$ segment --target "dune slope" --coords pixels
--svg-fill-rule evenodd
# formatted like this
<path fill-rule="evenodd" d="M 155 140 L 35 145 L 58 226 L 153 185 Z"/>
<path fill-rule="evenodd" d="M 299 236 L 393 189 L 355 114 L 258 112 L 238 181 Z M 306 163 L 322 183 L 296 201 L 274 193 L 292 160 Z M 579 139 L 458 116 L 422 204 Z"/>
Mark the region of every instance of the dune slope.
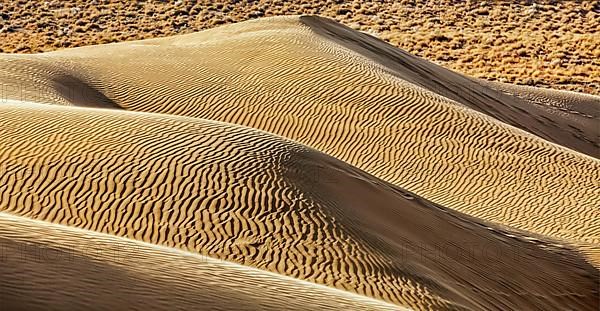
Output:
<path fill-rule="evenodd" d="M 566 116 L 548 111 L 513 93 L 502 92 L 494 88 L 485 86 L 498 84 L 467 77 L 415 56 L 371 36 L 354 30 L 332 20 L 311 16 L 303 16 L 299 18 L 319 35 L 369 59 L 380 64 L 382 69 L 403 80 L 407 81 L 478 111 L 489 115 L 501 121 L 522 129 L 553 142 L 596 157 L 599 156 L 600 141 L 598 137 L 600 130 L 595 124 L 589 122 L 581 123 Z M 572 100 L 574 107 L 562 111 L 579 116 L 579 109 L 585 109 L 586 103 L 577 104 L 581 101 L 581 96 L 573 95 Z M 596 110 L 600 109 L 600 97 L 587 95 L 588 101 L 593 101 Z M 570 92 L 550 91 L 546 93 L 575 94 Z M 528 87 L 518 87 L 524 90 Z M 553 94 L 548 96 L 552 97 L 558 95 Z M 528 88 L 534 90 L 539 88 Z"/>
<path fill-rule="evenodd" d="M 33 220 L 0 212 L 0 242 L 2 246 L 0 299 L 7 310 L 142 310 L 190 310 L 194 309 L 213 310 L 338 310 L 346 308 L 365 310 L 405 310 L 401 307 L 362 296 L 256 269 L 178 250 L 90 231 Z"/>
<path fill-rule="evenodd" d="M 546 110 L 554 115 L 558 115 L 564 119 L 571 119 L 574 124 L 566 125 L 576 132 L 583 134 L 587 137 L 594 137 L 597 142 L 600 135 L 600 128 L 597 123 L 600 118 L 600 101 L 598 96 L 572 92 L 538 88 L 527 86 L 513 85 L 505 83 L 495 82 L 485 82 L 480 80 L 481 83 L 499 91 L 518 97 L 530 103 Z M 599 149 L 596 144 L 596 149 L 592 151 L 591 155 L 598 157 Z"/>
<path fill-rule="evenodd" d="M 120 111 L 13 102 L 0 105 L 0 162 L 8 164 L 0 177 L 0 210 L 12 214 L 169 247 L 173 247 L 266 270 L 417 309 L 547 309 L 576 308 L 594 310 L 598 295 L 597 283 L 598 271 L 587 263 L 577 252 L 549 240 L 500 228 L 431 203 L 324 154 L 285 139 L 252 129 L 202 119 Z"/>
<path fill-rule="evenodd" d="M 3 97 L 66 105 L 114 107 L 130 110 L 182 115 L 235 123 L 257 128 L 286 137 L 320 150 L 376 176 L 437 203 L 483 219 L 548 236 L 579 248 L 595 263 L 600 264 L 599 188 L 600 162 L 596 159 L 548 141 L 540 137 L 589 153 L 597 144 L 588 140 L 598 129 L 593 118 L 581 118 L 555 112 L 521 96 L 507 94 L 414 57 L 363 34 L 315 17 L 287 17 L 252 21 L 181 36 L 78 48 L 37 55 L 1 55 L 1 83 L 12 84 Z M 573 101 L 569 109 L 589 115 L 599 105 L 598 97 L 569 96 Z M 55 81 L 69 81 L 57 89 Z M 559 102 L 561 97 L 553 93 L 550 97 Z M 510 125 L 516 125 L 528 131 L 520 130 Z"/>

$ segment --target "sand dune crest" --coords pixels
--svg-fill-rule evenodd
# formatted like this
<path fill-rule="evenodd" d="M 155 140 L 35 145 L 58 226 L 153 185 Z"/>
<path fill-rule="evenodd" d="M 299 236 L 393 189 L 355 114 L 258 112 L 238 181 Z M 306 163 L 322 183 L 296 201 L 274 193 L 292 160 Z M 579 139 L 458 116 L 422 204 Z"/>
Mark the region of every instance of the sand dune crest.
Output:
<path fill-rule="evenodd" d="M 84 230 L 37 221 L 0 212 L 0 224 L 2 252 L 0 271 L 3 280 L 0 284 L 0 300 L 5 308 L 12 310 L 64 310 L 73 308 L 91 310 L 120 310 L 124 309 L 179 310 L 202 309 L 209 310 L 338 310 L 342 308 L 358 308 L 362 310 L 405 310 L 400 307 L 358 295 L 260 270 L 168 248 Z"/>
<path fill-rule="evenodd" d="M 574 252 L 543 240 L 530 241 L 527 236 L 497 228 L 432 204 L 337 160 L 300 145 L 256 130 L 199 119 L 105 110 L 20 103 L 0 105 L 1 161 L 15 166 L 14 172 L 3 174 L 0 209 L 14 214 L 190 251 L 244 264 L 418 309 L 443 308 L 476 309 L 496 306 L 543 305 L 590 306 L 594 298 L 596 271 Z M 438 247 L 473 246 L 476 257 L 465 260 L 463 251 L 437 251 Z M 328 183 L 317 177 L 318 173 L 329 177 Z M 546 297 L 537 302 L 522 297 Z M 533 269 L 541 272 L 535 277 L 527 274 Z M 484 293 L 473 288 L 487 289 Z"/>
<path fill-rule="evenodd" d="M 600 256 L 594 250 L 600 249 L 600 228 L 597 224 L 600 192 L 598 186 L 600 167 L 598 160 L 555 144 L 508 125 L 536 125 L 530 119 L 545 120 L 555 125 L 527 128 L 529 132 L 565 144 L 583 142 L 565 134 L 562 129 L 574 131 L 587 137 L 597 128 L 563 116 L 552 114 L 544 108 L 514 96 L 482 86 L 477 82 L 411 56 L 372 38 L 320 18 L 294 17 L 263 19 L 181 36 L 78 48 L 38 55 L 10 56 L 10 65 L 2 69 L 34 86 L 59 68 L 83 82 L 82 91 L 91 86 L 122 109 L 191 116 L 246 125 L 284 136 L 322 151 L 396 185 L 414 192 L 434 202 L 480 218 L 555 238 L 579 247 L 595 262 L 600 263 Z M 373 60 L 373 48 L 382 56 Z M 587 106 L 598 105 L 593 96 Z M 370 43 L 368 52 L 359 46 Z M 53 104 L 66 104 L 62 100 L 53 100 Z M 559 123 L 561 131 L 552 130 Z"/>
<path fill-rule="evenodd" d="M 206 301 L 212 308 L 237 309 L 245 299 L 253 302 L 248 309 L 287 307 L 298 310 L 320 308 L 318 297 L 332 299 L 331 308 L 346 308 L 354 300 L 366 309 L 386 308 L 491 310 L 524 309 L 597 309 L 600 256 L 599 197 L 600 163 L 597 157 L 598 97 L 488 83 L 459 75 L 415 57 L 371 37 L 322 18 L 307 16 L 263 19 L 180 36 L 72 49 L 37 55 L 0 55 L 0 83 L 4 86 L 0 106 L 0 234 L 10 255 L 29 243 L 63 252 L 89 240 L 105 246 L 117 241 L 143 249 L 140 266 L 78 253 L 77 258 L 91 267 L 9 261 L 0 272 L 8 277 L 3 286 L 13 306 L 34 306 L 47 299 L 59 310 L 68 301 L 86 306 L 105 299 L 90 295 L 69 301 L 70 285 L 61 290 L 60 285 L 82 272 L 88 276 L 76 284 L 95 286 L 99 295 L 110 294 L 110 287 L 138 281 L 144 292 L 126 291 L 110 303 L 134 299 L 133 307 L 156 305 L 167 310 L 177 295 L 193 295 L 175 306 L 183 308 Z M 196 277 L 215 286 L 198 296 L 201 285 L 185 286 Z M 40 274 L 46 267 L 53 278 L 70 277 L 48 285 Z M 224 288 L 238 273 L 241 287 L 229 293 Z M 265 300 L 258 298 L 265 285 L 273 289 L 273 296 Z M 154 264 L 172 266 L 172 276 L 156 270 Z M 213 300 L 221 297 L 235 301 L 228 306 Z M 99 273 L 106 274 L 111 283 L 100 283 Z M 50 235 L 26 231 L 30 226 Z M 181 267 L 169 263 L 181 257 Z M 18 282 L 26 274 L 28 284 Z M 52 297 L 50 287 L 60 291 Z M 199 269 L 185 274 L 195 264 Z"/>

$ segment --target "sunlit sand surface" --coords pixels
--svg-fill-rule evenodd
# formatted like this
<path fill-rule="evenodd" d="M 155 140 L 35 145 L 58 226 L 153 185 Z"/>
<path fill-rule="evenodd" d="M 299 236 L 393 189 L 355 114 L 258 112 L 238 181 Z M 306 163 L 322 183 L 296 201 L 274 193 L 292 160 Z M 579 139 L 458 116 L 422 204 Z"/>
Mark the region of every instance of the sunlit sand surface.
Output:
<path fill-rule="evenodd" d="M 324 18 L 305 16 L 262 19 L 180 36 L 78 48 L 33 55 L 0 54 L 0 82 L 5 86 L 0 107 L 0 234 L 10 255 L 29 243 L 61 251 L 93 241 L 103 248 L 118 242 L 138 249 L 139 264 L 76 252 L 80 265 L 9 262 L 0 273 L 10 276 L 1 288 L 15 308 L 39 307 L 45 301 L 59 310 L 67 303 L 109 309 L 132 297 L 130 308 L 185 308 L 206 303 L 215 309 L 395 309 L 571 309 L 594 310 L 598 307 L 598 268 L 600 264 L 600 170 L 597 120 L 600 102 L 597 96 L 486 82 L 457 74 Z M 88 285 L 97 295 L 87 296 L 72 284 Z M 106 298 L 114 287 L 123 295 Z M 139 283 L 140 290 L 132 290 L 126 283 Z M 172 274 L 156 268 L 165 265 Z M 268 286 L 270 295 L 260 298 Z M 17 286 L 24 275 L 28 282 Z"/>

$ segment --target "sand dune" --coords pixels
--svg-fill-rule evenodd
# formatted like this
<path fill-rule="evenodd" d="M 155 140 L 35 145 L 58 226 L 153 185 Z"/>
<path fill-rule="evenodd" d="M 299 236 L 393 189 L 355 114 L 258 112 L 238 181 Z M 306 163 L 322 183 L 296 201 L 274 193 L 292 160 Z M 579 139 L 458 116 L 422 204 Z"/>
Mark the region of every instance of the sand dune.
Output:
<path fill-rule="evenodd" d="M 133 97 L 119 98 L 119 94 L 103 97 L 113 87 L 132 87 L 142 83 L 138 79 L 140 74 L 146 78 L 156 75 L 148 84 L 155 82 L 174 81 L 166 78 L 178 77 L 180 87 L 202 86 L 208 82 L 236 82 L 227 75 L 236 75 L 241 79 L 247 75 L 254 79 L 261 79 L 261 73 L 243 72 L 259 65 L 255 58 L 241 57 L 240 49 L 254 55 L 261 52 L 278 60 L 271 70 L 294 70 L 300 74 L 307 70 L 305 62 L 311 58 L 326 57 L 328 53 L 337 52 L 338 59 L 332 58 L 337 62 L 343 62 L 342 56 L 351 57 L 357 54 L 365 58 L 360 60 L 378 64 L 377 68 L 361 67 L 387 73 L 514 126 L 518 127 L 551 141 L 597 157 L 599 145 L 597 127 L 589 124 L 583 125 L 570 119 L 542 109 L 522 96 L 523 90 L 535 90 L 547 94 L 557 94 L 561 101 L 572 99 L 572 105 L 562 112 L 578 112 L 581 106 L 586 111 L 600 109 L 600 100 L 597 96 L 518 86 L 522 94 L 515 94 L 490 86 L 511 85 L 469 78 L 405 52 L 369 35 L 352 29 L 328 19 L 314 16 L 304 16 L 297 18 L 275 18 L 243 23 L 195 34 L 165 38 L 105 45 L 102 49 L 97 46 L 73 49 L 31 57 L 27 55 L 4 55 L 3 84 L 7 86 L 9 97 L 14 99 L 18 93 L 20 100 L 31 100 L 37 97 L 47 100 L 40 84 L 50 93 L 59 92 L 62 102 L 97 105 L 101 102 L 118 101 L 126 107 Z M 319 55 L 311 55 L 299 61 L 280 55 L 283 51 L 272 50 L 254 45 L 272 32 L 278 33 L 268 40 L 281 44 L 286 43 L 292 34 L 302 34 L 289 51 L 298 54 L 317 44 L 336 44 Z M 191 54 L 214 51 L 221 48 L 221 59 L 210 58 L 198 63 L 198 59 Z M 217 61 L 231 59 L 230 72 L 215 71 L 214 65 L 222 65 Z M 179 69 L 172 72 L 149 67 L 164 67 L 167 63 Z M 135 64 L 141 64 L 146 72 L 128 71 Z M 236 35 L 236 40 L 221 40 L 224 35 Z M 205 81 L 205 74 L 215 74 L 214 81 Z M 169 94 L 174 97 L 189 98 L 191 94 Z M 44 56 L 59 54 L 67 57 L 51 57 L 49 62 Z M 161 55 L 176 55 L 174 59 L 167 61 Z M 203 70 L 190 73 L 200 65 L 207 65 Z M 98 79 L 98 75 L 103 73 L 111 76 Z M 331 73 L 326 70 L 320 79 Z M 311 33 L 307 33 L 303 26 L 310 28 Z M 351 74 L 361 73 L 359 69 Z M 230 41 L 236 41 L 234 46 Z"/>
<path fill-rule="evenodd" d="M 405 310 L 400 307 L 350 293 L 284 276 L 187 252 L 79 229 L 37 221 L 0 212 L 0 228 L 2 245 L 0 299 L 7 310 L 143 310 L 190 310 L 194 309 L 213 310 L 338 310 L 342 309 L 379 310 Z"/>
<path fill-rule="evenodd" d="M 530 132 L 551 141 L 597 157 L 600 146 L 598 139 L 599 129 L 595 124 L 583 124 L 545 110 L 518 96 L 510 96 L 517 94 L 499 92 L 494 88 L 483 87 L 479 86 L 488 82 L 467 77 L 451 71 L 435 64 L 407 53 L 369 35 L 355 31 L 331 20 L 309 16 L 305 16 L 300 19 L 318 34 L 332 41 L 381 65 L 382 69 L 401 79 L 422 87 L 432 92 L 448 98 L 475 110 L 489 115 L 501 121 Z M 570 111 L 576 111 L 586 103 L 578 104 L 583 96 L 574 95 L 572 102 L 576 107 L 571 107 Z M 596 110 L 600 109 L 600 97 L 588 95 L 586 100 L 593 102 Z M 566 92 L 553 91 L 562 94 L 570 94 Z M 523 90 L 528 88 L 516 86 Z M 595 136 L 586 132 L 594 132 Z M 530 90 L 539 89 L 530 87 Z"/>
<path fill-rule="evenodd" d="M 594 310 L 598 295 L 596 284 L 598 272 L 575 251 L 549 240 L 504 229 L 431 203 L 324 154 L 285 139 L 252 129 L 202 119 L 132 112 L 12 102 L 0 105 L 0 161 L 9 165 L 0 180 L 0 209 L 12 214 L 169 247 L 173 247 L 282 274 L 416 309 L 556 309 L 573 307 Z M 59 233 L 56 241 L 48 238 L 48 245 L 61 245 Z M 28 236 L 21 228 L 14 228 L 15 234 Z"/>
<path fill-rule="evenodd" d="M 429 1 L 417 0 L 383 1 L 364 0 L 342 1 L 320 0 L 293 0 L 283 1 L 261 0 L 248 1 L 228 0 L 216 2 L 208 0 L 192 1 L 128 2 L 120 0 L 87 1 L 79 0 L 47 1 L 22 0 L 14 2 L 5 1 L 0 10 L 4 21 L 0 28 L 4 40 L 0 41 L 0 52 L 17 53 L 34 53 L 70 47 L 161 37 L 193 32 L 261 17 L 304 14 L 316 14 L 327 16 L 353 28 L 369 32 L 411 53 L 439 63 L 448 68 L 474 76 L 492 80 L 600 94 L 600 63 L 595 62 L 600 54 L 600 39 L 597 35 L 600 24 L 598 16 L 600 5 L 597 1 L 534 0 L 522 1 L 470 1 L 442 0 Z"/>
<path fill-rule="evenodd" d="M 456 74 L 403 52 L 373 38 L 323 19 L 314 17 L 285 17 L 247 22 L 182 36 L 79 48 L 37 55 L 1 55 L 0 79 L 8 88 L 3 97 L 65 105 L 94 106 L 189 116 L 241 124 L 284 136 L 324 152 L 434 202 L 480 218 L 553 238 L 578 247 L 593 261 L 600 264 L 599 188 L 600 164 L 597 159 L 581 153 L 598 156 L 597 97 L 548 92 L 544 96 L 555 102 L 570 102 L 564 114 L 540 104 L 531 88 L 516 93 Z"/>
<path fill-rule="evenodd" d="M 597 309 L 600 259 L 600 170 L 598 137 L 599 97 L 486 82 L 456 74 L 324 18 L 306 16 L 256 20 L 182 36 L 78 48 L 36 55 L 0 55 L 0 262 L 0 298 L 14 308 L 64 308 L 68 305 L 109 309 L 120 307 L 170 309 L 205 305 L 211 309 L 393 309 L 397 308 L 489 310 L 526 309 Z M 120 261 L 105 254 L 85 254 L 87 242 L 112 251 L 116 244 L 134 247 L 136 262 Z M 49 248 L 77 262 L 21 261 L 14 255 L 32 256 Z"/>
<path fill-rule="evenodd" d="M 515 85 L 505 83 L 493 82 L 485 82 L 480 80 L 479 82 L 499 91 L 516 96 L 532 104 L 540 107 L 546 110 L 550 113 L 564 119 L 569 119 L 574 122 L 568 126 L 573 130 L 588 137 L 595 138 L 596 144 L 596 149 L 591 154 L 598 158 L 598 147 L 597 142 L 600 135 L 600 128 L 597 123 L 600 118 L 600 101 L 598 96 L 591 95 L 580 93 Z"/>

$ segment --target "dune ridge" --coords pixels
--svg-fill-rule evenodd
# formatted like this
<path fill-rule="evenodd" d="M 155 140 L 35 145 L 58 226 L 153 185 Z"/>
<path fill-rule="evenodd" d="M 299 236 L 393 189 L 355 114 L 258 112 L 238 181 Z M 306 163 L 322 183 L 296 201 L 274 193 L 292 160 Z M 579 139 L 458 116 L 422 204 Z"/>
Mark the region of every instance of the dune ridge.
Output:
<path fill-rule="evenodd" d="M 202 302 L 219 309 L 239 309 L 243 300 L 251 300 L 248 309 L 288 307 L 297 310 L 320 308 L 346 308 L 354 301 L 367 309 L 391 309 L 402 306 L 417 310 L 597 309 L 600 259 L 600 186 L 600 163 L 595 154 L 599 97 L 485 82 L 454 73 L 326 19 L 304 16 L 262 19 L 182 36 L 78 48 L 36 55 L 0 55 L 0 239 L 9 256 L 8 265 L 0 266 L 8 301 L 17 308 L 37 307 L 43 299 L 59 310 L 67 303 L 89 305 L 109 294 L 112 286 L 121 286 L 123 293 L 97 310 L 133 299 L 131 307 L 185 308 Z M 143 264 L 120 262 L 102 254 L 96 258 L 80 252 L 87 240 L 108 248 L 118 242 L 142 249 L 137 255 Z M 69 266 L 64 262 L 12 262 L 14 253 L 23 248 L 28 255 L 49 248 L 64 254 L 69 246 L 79 250 L 74 256 L 87 265 Z M 76 283 L 97 288 L 99 296 L 73 296 L 71 285 L 60 286 L 79 272 L 86 276 Z M 69 278 L 49 285 L 42 275 L 44 268 L 57 280 L 62 273 Z M 263 300 L 256 281 L 273 289 L 273 296 Z M 204 292 L 200 284 L 185 286 L 197 277 L 215 286 Z M 142 293 L 122 288 L 132 282 L 141 283 Z M 153 265 L 173 267 L 173 275 L 158 271 Z M 235 273 L 240 287 L 229 293 L 224 288 L 235 283 Z M 232 305 L 213 301 L 231 295 Z M 173 304 L 174 299 L 188 294 L 194 296 Z M 319 299 L 331 299 L 332 304 L 321 306 Z M 195 264 L 199 270 L 183 276 Z M 180 258 L 181 266 L 168 262 Z M 101 271 L 110 282 L 102 283 Z M 25 274 L 28 283 L 18 283 Z"/>
<path fill-rule="evenodd" d="M 301 310 L 338 310 L 342 308 L 358 308 L 362 310 L 409 310 L 399 306 L 289 277 L 215 259 L 175 249 L 118 237 L 8 214 L 0 211 L 0 244 L 2 251 L 0 270 L 3 280 L 0 284 L 0 298 L 4 307 L 13 310 L 60 310 L 71 309 L 102 310 L 142 309 L 163 310 L 187 310 L 200 308 L 214 310 L 280 310 L 284 309 Z"/>
<path fill-rule="evenodd" d="M 566 114 L 570 114 L 574 118 L 578 118 L 578 121 L 586 121 L 586 119 L 596 119 L 600 118 L 600 107 L 598 106 L 599 98 L 597 95 L 593 95 L 568 91 L 538 88 L 529 86 L 513 85 L 506 83 L 484 81 L 480 80 L 480 83 L 485 84 L 491 88 L 519 97 L 535 105 L 547 108 L 550 111 L 559 111 Z M 584 128 L 593 128 L 592 125 L 585 125 Z"/>
<path fill-rule="evenodd" d="M 355 31 L 335 21 L 314 16 L 303 16 L 299 19 L 316 33 L 348 49 L 380 64 L 384 70 L 402 79 L 457 102 L 482 113 L 487 114 L 503 122 L 522 129 L 548 140 L 586 154 L 597 157 L 600 144 L 598 137 L 600 131 L 596 125 L 591 123 L 584 124 L 544 110 L 535 105 L 531 105 L 531 96 L 514 96 L 517 94 L 504 92 L 481 85 L 499 85 L 499 83 L 470 78 L 423 59 L 419 58 L 367 34 Z M 572 102 L 582 102 L 583 97 L 588 102 L 576 106 L 588 106 L 592 101 L 597 113 L 600 108 L 600 97 L 592 95 L 569 95 L 574 93 L 539 89 L 550 97 L 572 98 Z M 520 94 L 533 92 L 540 88 L 515 86 L 521 90 Z M 570 111 L 575 111 L 581 107 L 571 107 Z"/>
<path fill-rule="evenodd" d="M 595 62 L 600 54 L 600 40 L 595 34 L 600 27 L 599 4 L 595 1 L 544 0 L 540 1 L 462 1 L 458 6 L 456 0 L 436 0 L 434 5 L 426 1 L 381 1 L 363 0 L 345 1 L 313 0 L 309 3 L 304 0 L 281 1 L 259 0 L 246 3 L 237 0 L 211 1 L 140 2 L 133 5 L 119 0 L 89 2 L 81 0 L 66 0 L 59 2 L 22 1 L 0 6 L 0 16 L 5 17 L 1 34 L 7 38 L 0 42 L 0 52 L 17 53 L 36 53 L 70 47 L 170 36 L 197 31 L 256 18 L 281 15 L 316 14 L 329 17 L 353 28 L 373 34 L 413 54 L 430 60 L 456 71 L 490 80 L 581 91 L 600 95 L 600 63 Z"/>
<path fill-rule="evenodd" d="M 1 176 L 0 210 L 22 216 L 190 251 L 330 286 L 415 309 L 477 309 L 578 307 L 592 310 L 598 294 L 596 287 L 597 271 L 575 251 L 542 237 L 534 237 L 491 225 L 434 204 L 367 174 L 345 163 L 291 141 L 260 131 L 229 124 L 193 118 L 134 112 L 14 102 L 0 105 L 0 121 L 4 125 L 0 131 L 0 160 L 13 168 Z M 470 257 L 467 246 L 474 247 L 475 254 Z M 452 248 L 436 252 L 436 246 Z"/>
<path fill-rule="evenodd" d="M 598 185 L 600 165 L 597 159 L 559 145 L 583 146 L 580 151 L 590 151 L 595 145 L 587 139 L 597 131 L 593 118 L 586 123 L 548 110 L 528 100 L 483 86 L 478 82 L 417 59 L 374 39 L 321 18 L 309 17 L 286 17 L 252 21 L 187 35 L 71 49 L 38 55 L 2 55 L 3 75 L 20 77 L 25 89 L 34 89 L 39 82 L 61 80 L 59 68 L 81 81 L 83 87 L 72 86 L 79 99 L 66 102 L 71 105 L 85 105 L 86 98 L 94 103 L 94 93 L 88 97 L 85 90 L 91 88 L 123 109 L 181 115 L 234 123 L 257 128 L 289 138 L 333 156 L 376 176 L 437 203 L 486 220 L 547 236 L 580 248 L 595 264 L 600 264 L 600 228 L 597 224 L 600 192 Z M 366 42 L 381 50 L 386 59 L 373 59 L 373 53 L 352 50 L 325 36 L 346 36 L 353 39 L 351 49 Z M 575 102 L 568 109 L 582 109 L 583 113 L 600 105 L 597 96 L 587 96 L 584 105 L 577 96 L 567 96 Z M 54 104 L 66 104 L 65 101 L 42 98 Z M 521 124 L 528 132 L 512 127 Z M 6 97 L 20 99 L 17 92 Z M 541 138 L 553 139 L 554 143 Z"/>

